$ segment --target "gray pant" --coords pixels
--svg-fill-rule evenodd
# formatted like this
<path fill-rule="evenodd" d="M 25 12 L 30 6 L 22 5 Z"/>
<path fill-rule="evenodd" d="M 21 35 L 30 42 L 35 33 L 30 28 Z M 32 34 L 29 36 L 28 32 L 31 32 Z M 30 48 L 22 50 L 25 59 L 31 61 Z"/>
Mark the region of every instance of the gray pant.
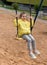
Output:
<path fill-rule="evenodd" d="M 26 40 L 27 40 L 28 44 L 28 47 L 30 51 L 35 50 L 36 50 L 36 45 L 34 37 L 30 34 L 28 35 L 23 35 L 22 38 Z"/>

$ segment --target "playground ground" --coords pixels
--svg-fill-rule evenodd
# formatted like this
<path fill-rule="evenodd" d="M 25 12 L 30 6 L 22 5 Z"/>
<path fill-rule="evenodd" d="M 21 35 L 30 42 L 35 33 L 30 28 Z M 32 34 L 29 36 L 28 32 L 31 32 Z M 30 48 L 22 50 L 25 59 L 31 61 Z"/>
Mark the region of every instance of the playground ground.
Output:
<path fill-rule="evenodd" d="M 36 40 L 36 43 L 37 47 L 41 53 L 40 56 L 37 56 L 37 59 L 33 60 L 29 55 L 27 46 L 27 42 L 24 40 L 16 40 L 16 29 L 13 25 L 13 19 L 16 18 L 11 15 L 12 13 L 11 14 L 7 12 L 7 14 L 5 10 L 0 10 L 0 12 L 3 12 L 1 13 L 0 14 L 0 65 L 47 65 L 47 23 L 44 23 L 46 22 L 38 19 L 37 20 L 34 26 L 32 33 Z M 13 15 L 15 16 L 14 13 Z"/>

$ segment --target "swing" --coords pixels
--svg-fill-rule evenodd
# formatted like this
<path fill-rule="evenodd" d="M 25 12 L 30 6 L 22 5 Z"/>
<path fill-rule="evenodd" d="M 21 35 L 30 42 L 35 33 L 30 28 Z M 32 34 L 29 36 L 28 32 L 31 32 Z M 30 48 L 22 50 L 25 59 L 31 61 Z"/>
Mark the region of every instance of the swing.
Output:
<path fill-rule="evenodd" d="M 19 40 L 23 38 L 22 38 L 18 36 L 18 22 L 17 21 L 18 21 L 18 19 L 16 20 L 16 19 L 13 21 L 14 22 L 14 25 L 17 28 L 17 34 L 16 34 L 16 38 L 18 40 L 19 39 Z M 33 23 L 32 23 L 32 26 L 33 26 Z M 33 22 L 33 21 L 32 22 Z M 30 26 L 31 26 L 31 25 Z M 31 27 L 30 28 L 31 28 Z"/>
<path fill-rule="evenodd" d="M 33 25 L 34 25 L 38 15 L 39 11 L 44 0 L 41 0 L 37 11 L 36 14 Z M 23 38 L 19 37 L 18 36 L 18 18 L 16 16 L 17 26 L 17 33 L 16 38 L 17 40 L 21 40 Z M 33 26 L 32 28 L 31 18 L 30 21 L 30 26 L 32 32 Z M 30 5 L 30 17 L 31 15 L 31 3 Z"/>
<path fill-rule="evenodd" d="M 18 36 L 18 19 L 16 16 L 16 18 L 13 23 L 14 23 L 14 26 L 17 27 L 17 29 L 16 40 L 21 40 L 22 38 Z M 15 23 L 15 21 L 16 21 L 16 22 Z"/>
<path fill-rule="evenodd" d="M 18 18 L 16 17 L 16 20 L 14 20 L 14 26 L 17 27 L 17 35 L 16 35 L 16 40 L 21 40 L 22 38 L 18 36 Z M 31 26 L 33 26 L 34 21 L 32 20 L 32 23 L 30 18 L 30 23 L 31 25 L 30 25 L 30 28 L 31 28 L 30 30 L 33 28 Z M 16 21 L 16 22 L 15 22 Z M 17 25 L 17 26 L 16 26 Z"/>

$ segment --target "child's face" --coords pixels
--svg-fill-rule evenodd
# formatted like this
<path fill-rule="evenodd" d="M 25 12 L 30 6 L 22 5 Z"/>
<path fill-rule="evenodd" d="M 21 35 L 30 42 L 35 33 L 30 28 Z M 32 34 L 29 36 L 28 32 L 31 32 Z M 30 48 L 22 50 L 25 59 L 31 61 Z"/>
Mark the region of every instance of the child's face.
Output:
<path fill-rule="evenodd" d="M 21 18 L 24 20 L 26 20 L 27 15 L 25 14 L 23 14 Z"/>

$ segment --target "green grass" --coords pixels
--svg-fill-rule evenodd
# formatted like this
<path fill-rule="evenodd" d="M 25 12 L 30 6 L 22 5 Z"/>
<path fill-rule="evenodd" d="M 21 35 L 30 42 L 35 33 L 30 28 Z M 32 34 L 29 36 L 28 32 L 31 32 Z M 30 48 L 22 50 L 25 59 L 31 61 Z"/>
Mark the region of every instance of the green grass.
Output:
<path fill-rule="evenodd" d="M 5 6 L 7 7 L 3 7 L 11 10 L 12 10 L 14 9 L 10 6 Z"/>
<path fill-rule="evenodd" d="M 6 1 L 13 2 L 17 2 L 22 3 L 31 4 L 38 5 L 40 2 L 40 0 L 8 0 Z M 47 0 L 44 0 L 43 2 L 43 6 L 47 6 Z"/>
<path fill-rule="evenodd" d="M 2 5 L 1 7 L 8 8 L 6 9 L 15 10 L 11 7 L 13 6 L 10 6 L 6 5 L 6 7 L 3 6 L 4 5 L 1 1 L 0 4 L 1 5 Z M 26 13 L 30 13 L 31 12 L 27 11 L 19 9 L 18 11 L 22 12 L 23 11 L 28 12 Z M 40 19 L 47 20 L 47 16 L 44 16 Z M 33 13 L 32 11 L 32 16 L 35 16 L 36 15 L 35 10 Z"/>
<path fill-rule="evenodd" d="M 47 16 L 43 16 L 42 18 L 43 20 L 47 20 Z"/>

